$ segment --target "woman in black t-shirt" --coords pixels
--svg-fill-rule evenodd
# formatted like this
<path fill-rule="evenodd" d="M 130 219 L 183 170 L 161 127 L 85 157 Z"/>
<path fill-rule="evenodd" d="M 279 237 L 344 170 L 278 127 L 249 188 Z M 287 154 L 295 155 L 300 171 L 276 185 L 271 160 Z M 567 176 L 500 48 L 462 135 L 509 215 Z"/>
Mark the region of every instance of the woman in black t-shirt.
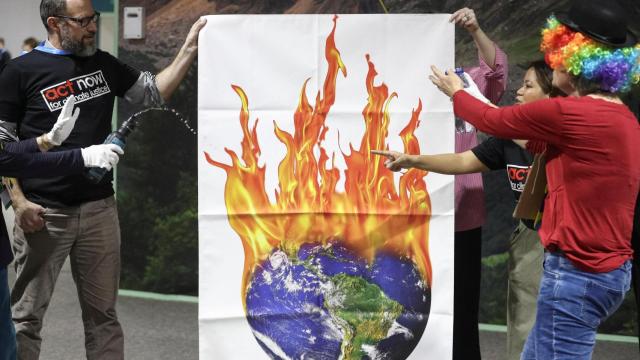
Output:
<path fill-rule="evenodd" d="M 372 151 L 373 153 L 387 157 L 386 166 L 395 172 L 405 168 L 417 168 L 436 173 L 454 175 L 502 169 L 506 169 L 512 191 L 517 202 L 522 192 L 534 157 L 512 140 L 489 137 L 486 141 L 465 152 L 433 155 L 412 155 L 389 151 Z M 542 271 L 543 251 L 539 237 L 531 221 L 523 220 L 511 234 L 509 253 L 509 277 L 507 301 L 507 321 L 508 359 L 515 359 L 519 358 L 529 332 L 535 320 L 537 295 Z M 529 63 L 521 87 L 517 92 L 516 100 L 519 105 L 555 96 L 558 91 L 551 86 L 552 71 L 544 61 L 540 60 Z"/>

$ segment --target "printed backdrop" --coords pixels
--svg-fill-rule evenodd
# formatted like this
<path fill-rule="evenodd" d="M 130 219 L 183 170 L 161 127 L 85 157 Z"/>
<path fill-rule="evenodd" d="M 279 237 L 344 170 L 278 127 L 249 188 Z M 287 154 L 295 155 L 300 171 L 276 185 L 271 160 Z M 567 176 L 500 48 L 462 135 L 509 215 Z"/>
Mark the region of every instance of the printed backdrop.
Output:
<path fill-rule="evenodd" d="M 453 263 L 453 178 L 414 170 L 394 174 L 384 167 L 382 158 L 370 154 L 370 150 L 387 148 L 412 153 L 441 153 L 454 151 L 452 103 L 427 80 L 429 64 L 451 69 L 454 62 L 454 30 L 446 14 L 429 15 L 245 15 L 211 16 L 200 36 L 198 79 L 198 131 L 199 297 L 200 358 L 207 359 L 257 359 L 271 357 L 285 359 L 406 359 L 442 359 L 451 357 Z"/>

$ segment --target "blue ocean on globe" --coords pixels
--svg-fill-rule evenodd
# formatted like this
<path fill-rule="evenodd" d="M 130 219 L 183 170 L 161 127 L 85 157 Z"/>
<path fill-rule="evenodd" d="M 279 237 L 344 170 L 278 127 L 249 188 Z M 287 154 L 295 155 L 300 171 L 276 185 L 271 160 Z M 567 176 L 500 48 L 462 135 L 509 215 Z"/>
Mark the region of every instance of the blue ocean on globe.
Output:
<path fill-rule="evenodd" d="M 401 257 L 383 252 L 377 253 L 371 263 L 337 242 L 325 244 L 303 244 L 294 256 L 289 256 L 281 249 L 275 249 L 268 258 L 255 268 L 246 293 L 247 319 L 260 346 L 272 359 L 312 359 L 316 360 L 355 359 L 406 359 L 420 341 L 428 320 L 431 300 L 431 292 L 415 264 L 407 257 Z"/>

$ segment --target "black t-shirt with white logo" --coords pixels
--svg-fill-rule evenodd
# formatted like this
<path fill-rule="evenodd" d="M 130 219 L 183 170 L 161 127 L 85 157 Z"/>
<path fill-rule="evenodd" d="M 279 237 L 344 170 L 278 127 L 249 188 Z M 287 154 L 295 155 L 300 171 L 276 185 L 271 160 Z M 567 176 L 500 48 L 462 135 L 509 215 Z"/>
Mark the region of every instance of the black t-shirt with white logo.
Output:
<path fill-rule="evenodd" d="M 471 150 L 478 159 L 486 166 L 492 170 L 506 169 L 511 188 L 514 194 L 517 203 L 524 187 L 533 159 L 532 155 L 511 140 L 489 137 L 488 139 L 475 147 Z"/>
<path fill-rule="evenodd" d="M 80 115 L 71 134 L 63 144 L 51 151 L 59 151 L 90 146 L 102 143 L 111 130 L 112 113 L 115 96 L 123 97 L 126 92 L 138 79 L 140 72 L 124 64 L 108 53 L 98 50 L 95 55 L 88 57 L 80 57 L 72 55 L 60 55 L 34 50 L 8 63 L 0 74 L 0 120 L 17 123 L 19 139 L 33 138 L 48 132 L 56 121 L 64 102 L 71 94 L 76 97 L 76 107 L 80 108 Z M 111 171 L 99 184 L 93 184 L 82 175 L 31 179 L 21 179 L 21 184 L 26 197 L 30 200 L 45 207 L 61 207 L 78 205 L 85 202 L 103 199 L 113 194 Z"/>

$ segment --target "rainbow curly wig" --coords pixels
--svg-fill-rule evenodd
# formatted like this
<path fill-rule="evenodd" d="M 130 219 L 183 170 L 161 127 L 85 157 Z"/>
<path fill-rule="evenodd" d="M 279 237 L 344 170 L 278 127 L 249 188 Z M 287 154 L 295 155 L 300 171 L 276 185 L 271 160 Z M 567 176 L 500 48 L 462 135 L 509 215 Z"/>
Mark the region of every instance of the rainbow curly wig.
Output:
<path fill-rule="evenodd" d="M 600 84 L 602 90 L 610 92 L 628 92 L 633 85 L 640 83 L 640 43 L 634 47 L 618 48 L 611 47 L 595 41 L 581 33 L 577 32 L 562 24 L 553 15 L 547 19 L 547 24 L 542 31 L 541 51 L 545 53 L 545 60 L 552 69 L 563 67 L 574 76 L 581 76 L 589 80 Z"/>

